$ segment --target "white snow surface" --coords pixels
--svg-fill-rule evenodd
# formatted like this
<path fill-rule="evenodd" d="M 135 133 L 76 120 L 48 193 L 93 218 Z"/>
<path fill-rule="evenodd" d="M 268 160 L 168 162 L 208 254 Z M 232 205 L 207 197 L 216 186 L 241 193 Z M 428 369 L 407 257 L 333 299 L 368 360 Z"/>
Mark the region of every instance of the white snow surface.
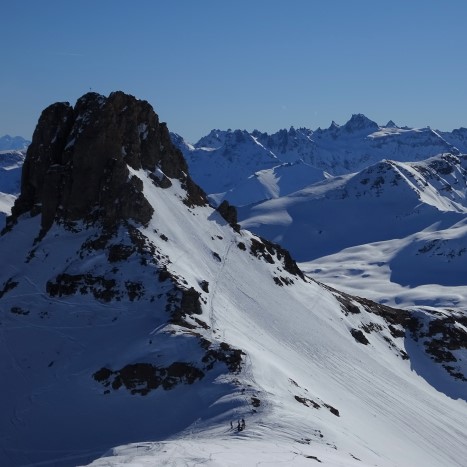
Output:
<path fill-rule="evenodd" d="M 418 163 L 401 163 L 393 161 L 383 161 L 358 173 L 329 179 L 287 196 L 239 209 L 241 225 L 283 245 L 302 263 L 302 267 L 324 282 L 392 305 L 405 306 L 419 305 L 452 306 L 467 310 L 465 285 L 467 244 L 466 223 L 467 205 L 466 201 L 467 185 L 466 156 L 440 155 Z"/>
<path fill-rule="evenodd" d="M 308 184 L 322 180 L 326 177 L 322 170 L 317 169 L 302 161 L 297 161 L 293 163 L 285 163 L 275 167 L 259 171 L 250 176 L 231 189 L 226 192 L 210 194 L 210 198 L 217 206 L 225 199 L 235 206 L 242 206 L 265 200 L 272 199 L 287 195 L 300 189 Z"/>
<path fill-rule="evenodd" d="M 145 396 L 131 395 L 124 387 L 107 395 L 91 375 L 101 367 L 120 368 L 130 362 L 168 363 L 190 356 L 195 361 L 202 353 L 191 330 L 168 324 L 161 295 L 170 285 L 159 281 L 152 267 L 144 267 L 132 256 L 111 271 L 104 250 L 80 253 L 80 245 L 95 232 L 78 225 L 75 233 L 56 225 L 35 245 L 40 219 L 24 216 L 13 230 L 0 238 L 3 266 L 0 276 L 0 285 L 10 280 L 19 282 L 1 301 L 0 349 L 4 357 L 0 363 L 1 380 L 6 382 L 1 400 L 0 453 L 1 465 L 85 465 L 100 466 L 191 465 L 311 465 L 314 456 L 327 466 L 463 466 L 467 457 L 467 413 L 465 383 L 454 383 L 444 391 L 436 389 L 425 375 L 440 370 L 408 336 L 395 338 L 392 348 L 383 337 L 391 338 L 385 320 L 364 310 L 358 315 L 345 315 L 336 297 L 316 282 L 289 274 L 274 254 L 272 264 L 248 253 L 254 236 L 247 231 L 234 232 L 211 207 L 188 207 L 180 201 L 186 194 L 176 179 L 169 189 L 156 188 L 145 171 L 131 171 L 144 182 L 144 193 L 155 209 L 152 221 L 140 231 L 153 243 L 169 271 L 202 294 L 202 319 L 210 328 L 196 328 L 196 332 L 216 343 L 224 342 L 245 352 L 242 372 L 231 374 L 220 364 L 194 385 L 180 385 L 168 392 L 159 388 Z M 105 303 L 85 293 L 53 298 L 45 292 L 47 282 L 63 271 L 70 274 L 99 274 L 123 284 L 129 279 L 141 281 L 147 294 L 134 302 L 125 297 Z M 383 331 L 368 335 L 369 345 L 358 344 L 348 330 L 370 322 L 380 325 Z M 230 430 L 230 421 L 246 420 L 245 431 Z M 279 287 L 272 278 L 281 277 L 294 282 Z M 411 361 L 400 358 L 402 348 L 411 355 Z M 200 287 L 201 281 L 209 282 L 209 294 Z M 121 229 L 116 240 L 125 241 L 126 231 Z M 459 224 L 459 238 L 465 232 Z"/>
<path fill-rule="evenodd" d="M 353 246 L 330 255 L 321 257 L 312 261 L 300 263 L 300 267 L 315 278 L 338 289 L 354 295 L 366 297 L 383 304 L 396 307 L 439 307 L 467 312 L 467 286 L 465 281 L 466 267 L 464 254 L 467 242 L 467 228 L 465 220 L 445 230 L 428 230 L 402 238 Z"/>
<path fill-rule="evenodd" d="M 467 211 L 467 157 L 445 154 L 415 163 L 403 163 L 392 161 L 383 161 L 354 174 L 333 177 L 286 196 L 238 209 L 242 226 L 281 244 L 291 251 L 294 257 L 302 262 L 335 253 L 352 246 L 405 237 L 426 229 L 444 230 L 465 218 Z"/>

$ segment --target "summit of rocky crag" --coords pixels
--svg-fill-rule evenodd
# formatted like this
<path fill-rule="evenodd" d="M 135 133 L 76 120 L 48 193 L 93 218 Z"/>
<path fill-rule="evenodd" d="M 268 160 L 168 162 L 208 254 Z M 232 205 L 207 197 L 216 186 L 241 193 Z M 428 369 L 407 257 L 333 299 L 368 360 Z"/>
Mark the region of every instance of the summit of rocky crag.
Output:
<path fill-rule="evenodd" d="M 22 176 L 21 193 L 13 208 L 7 226 L 11 226 L 19 216 L 29 211 L 33 214 L 41 214 L 42 231 L 47 231 L 55 220 L 74 221 L 80 219 L 90 221 L 101 220 L 104 225 L 111 225 L 122 219 L 130 219 L 146 225 L 153 213 L 153 208 L 143 195 L 141 181 L 129 171 L 147 169 L 155 183 L 162 187 L 170 186 L 170 179 L 178 179 L 184 184 L 187 191 L 187 203 L 205 205 L 204 193 L 190 180 L 186 163 L 180 151 L 172 144 L 166 124 L 161 122 L 149 103 L 121 92 L 113 92 L 107 97 L 94 93 L 87 93 L 79 99 L 73 108 L 68 102 L 54 103 L 42 112 L 24 163 Z"/>

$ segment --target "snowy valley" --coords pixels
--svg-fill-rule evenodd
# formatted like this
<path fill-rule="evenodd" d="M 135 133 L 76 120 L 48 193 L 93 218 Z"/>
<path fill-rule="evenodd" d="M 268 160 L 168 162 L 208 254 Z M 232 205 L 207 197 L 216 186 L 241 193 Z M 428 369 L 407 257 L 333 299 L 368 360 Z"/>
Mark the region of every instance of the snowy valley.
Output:
<path fill-rule="evenodd" d="M 289 130 L 270 136 L 257 132 L 213 132 L 194 146 L 169 132 L 148 103 L 116 91 L 107 97 L 88 92 L 74 105 L 55 103 L 43 111 L 25 160 L 2 158 L 0 190 L 17 200 L 2 211 L 9 215 L 0 239 L 0 321 L 1 375 L 3 382 L 0 460 L 2 466 L 243 465 L 412 466 L 463 466 L 467 457 L 467 288 L 465 281 L 467 246 L 466 201 L 467 163 L 462 130 L 454 137 L 427 129 L 409 130 L 390 124 L 382 128 L 358 114 L 345 125 L 322 130 Z M 23 165 L 21 193 L 13 172 Z M 240 419 L 245 419 L 245 429 L 236 429 Z"/>

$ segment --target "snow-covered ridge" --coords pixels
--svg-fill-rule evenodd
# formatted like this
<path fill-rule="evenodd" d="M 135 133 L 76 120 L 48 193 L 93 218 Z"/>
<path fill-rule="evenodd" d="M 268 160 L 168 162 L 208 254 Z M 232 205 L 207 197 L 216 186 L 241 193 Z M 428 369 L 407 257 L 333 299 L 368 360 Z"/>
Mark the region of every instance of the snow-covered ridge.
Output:
<path fill-rule="evenodd" d="M 447 225 L 450 219 L 454 223 L 466 217 L 467 209 L 467 156 L 444 154 L 420 162 L 404 163 L 389 160 L 380 162 L 357 173 L 328 179 L 288 195 L 239 209 L 239 216 L 242 226 L 280 243 L 289 248 L 299 260 L 306 261 L 353 246 L 412 234 L 427 228 L 432 224 Z M 339 226 L 345 226 L 346 235 L 342 235 Z"/>
<path fill-rule="evenodd" d="M 284 245 L 302 262 L 300 266 L 314 277 L 341 290 L 395 306 L 407 308 L 415 306 L 444 307 L 465 313 L 467 309 L 467 287 L 465 283 L 467 242 L 465 226 L 467 215 L 467 156 L 444 154 L 420 162 L 404 163 L 393 161 L 383 161 L 357 173 L 328 179 L 286 196 L 239 209 L 240 225 Z"/>

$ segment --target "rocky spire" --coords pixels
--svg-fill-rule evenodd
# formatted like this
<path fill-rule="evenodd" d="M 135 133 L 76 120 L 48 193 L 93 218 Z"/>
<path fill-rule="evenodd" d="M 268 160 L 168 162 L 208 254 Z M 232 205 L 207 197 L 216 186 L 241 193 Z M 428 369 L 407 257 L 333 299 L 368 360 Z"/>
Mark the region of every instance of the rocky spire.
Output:
<path fill-rule="evenodd" d="M 111 224 L 127 218 L 146 225 L 153 213 L 153 208 L 144 196 L 142 183 L 138 177 L 131 175 L 129 168 L 147 170 L 152 173 L 158 171 L 159 175 L 153 177 L 156 184 L 163 188 L 171 185 L 170 179 L 179 179 L 187 191 L 187 201 L 192 204 L 206 205 L 206 198 L 201 189 L 194 184 L 188 174 L 188 168 L 180 151 L 172 144 L 166 124 L 161 122 L 149 103 L 121 92 L 114 92 L 107 97 L 94 93 L 87 93 L 78 100 L 74 108 L 68 103 L 57 103 L 45 108 L 40 118 L 27 153 L 22 175 L 21 193 L 14 206 L 6 228 L 11 227 L 20 215 L 29 211 L 33 214 L 41 213 L 42 232 L 46 232 L 57 218 L 67 221 L 84 220 L 100 220 L 105 224 Z"/>

